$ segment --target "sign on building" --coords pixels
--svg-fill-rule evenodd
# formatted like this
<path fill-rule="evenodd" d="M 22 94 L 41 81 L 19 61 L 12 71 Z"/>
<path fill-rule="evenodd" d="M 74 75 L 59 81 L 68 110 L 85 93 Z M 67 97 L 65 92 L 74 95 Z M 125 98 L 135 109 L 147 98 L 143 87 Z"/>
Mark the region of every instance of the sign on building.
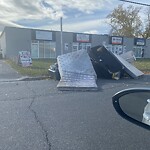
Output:
<path fill-rule="evenodd" d="M 39 40 L 52 40 L 52 32 L 46 31 L 36 31 L 36 39 Z"/>
<path fill-rule="evenodd" d="M 89 34 L 81 34 L 77 33 L 79 34 L 74 34 L 74 40 L 72 41 L 76 42 L 80 42 L 84 43 L 91 42 L 91 39 Z"/>
<path fill-rule="evenodd" d="M 80 42 L 89 42 L 90 41 L 89 36 L 90 35 L 84 34 L 77 34 L 77 41 Z"/>
<path fill-rule="evenodd" d="M 29 51 L 21 51 L 19 52 L 18 63 L 23 67 L 27 67 L 32 66 L 32 62 L 31 55 Z"/>
<path fill-rule="evenodd" d="M 110 39 L 110 44 L 117 45 L 123 45 L 123 37 L 117 36 L 112 36 Z"/>
<path fill-rule="evenodd" d="M 142 38 L 135 38 L 134 40 L 134 44 L 137 46 L 145 46 L 146 44 L 146 40 Z"/>

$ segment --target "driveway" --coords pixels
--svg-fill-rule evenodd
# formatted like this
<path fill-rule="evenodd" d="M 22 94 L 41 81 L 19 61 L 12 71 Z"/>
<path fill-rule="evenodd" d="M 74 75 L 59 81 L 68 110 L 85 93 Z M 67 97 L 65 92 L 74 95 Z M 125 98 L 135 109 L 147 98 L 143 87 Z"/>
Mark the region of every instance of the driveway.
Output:
<path fill-rule="evenodd" d="M 0 60 L 0 81 L 8 80 L 17 79 L 22 77 L 21 74 L 20 74 L 15 70 L 8 64 L 7 63 L 5 60 Z"/>

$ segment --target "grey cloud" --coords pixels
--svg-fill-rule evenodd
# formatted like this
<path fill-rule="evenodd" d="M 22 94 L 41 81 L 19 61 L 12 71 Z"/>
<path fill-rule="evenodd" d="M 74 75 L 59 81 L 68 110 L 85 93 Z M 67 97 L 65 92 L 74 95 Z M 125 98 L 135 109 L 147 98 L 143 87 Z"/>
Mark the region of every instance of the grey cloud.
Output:
<path fill-rule="evenodd" d="M 81 11 L 87 13 L 89 13 L 95 10 L 101 9 L 104 5 L 103 4 L 109 1 L 107 0 L 79 0 L 81 1 L 77 0 L 62 0 L 60 1 L 56 0 L 52 2 L 51 0 L 45 0 L 47 3 L 54 6 L 54 8 L 57 7 L 55 8 L 60 8 L 60 9 L 64 7 L 73 8 Z"/>
<path fill-rule="evenodd" d="M 0 12 L 0 16 L 1 18 L 5 18 L 9 20 L 13 20 L 26 19 L 30 18 L 31 19 L 43 19 L 44 17 L 48 17 L 52 19 L 58 19 L 59 17 L 64 15 L 63 13 L 63 9 L 66 8 L 74 8 L 86 13 L 90 13 L 95 10 L 98 9 L 99 9 L 103 6 L 102 4 L 107 1 L 105 0 L 64 0 L 60 0 L 62 1 L 56 0 L 1 0 L 0 5 L 1 10 Z M 48 3 L 50 7 L 44 5 L 42 2 Z"/>
<path fill-rule="evenodd" d="M 27 18 L 34 19 L 41 19 L 45 17 L 49 17 L 49 18 L 53 17 L 52 13 L 54 13 L 52 9 L 46 8 L 42 5 L 41 1 L 33 0 L 11 0 L 13 1 L 7 0 L 0 0 L 4 2 L 0 3 L 0 9 L 1 7 L 0 16 L 2 18 L 6 18 L 6 19 L 15 21 L 21 19 L 29 19 Z"/>
<path fill-rule="evenodd" d="M 1 18 L 0 23 L 0 34 L 2 32 L 5 26 L 19 27 L 24 27 L 17 24 L 13 23 L 9 21 L 3 20 Z"/>
<path fill-rule="evenodd" d="M 101 4 L 108 2 L 110 0 L 0 0 L 0 20 L 4 20 L 0 22 L 0 30 L 2 29 L 1 27 L 8 25 L 15 26 L 20 26 L 12 22 L 17 22 L 24 19 L 28 19 L 41 20 L 41 21 L 45 18 L 49 18 L 53 20 L 58 20 L 60 17 L 61 16 L 65 17 L 63 13 L 63 10 L 64 12 L 66 8 L 72 8 L 82 11 L 80 12 L 90 13 L 95 10 L 102 9 L 100 8 L 104 5 Z M 42 2 L 49 4 L 49 7 L 44 5 Z"/>
<path fill-rule="evenodd" d="M 23 26 L 16 24 L 10 21 L 4 20 L 1 19 L 0 22 L 0 26 L 8 26 L 19 27 L 23 27 Z"/>
<path fill-rule="evenodd" d="M 37 1 L 33 0 L 13 0 L 13 4 L 12 4 L 14 7 L 15 8 L 21 11 L 21 10 L 26 13 L 28 14 L 26 15 L 31 14 L 36 14 L 40 12 L 40 9 L 39 9 Z"/>

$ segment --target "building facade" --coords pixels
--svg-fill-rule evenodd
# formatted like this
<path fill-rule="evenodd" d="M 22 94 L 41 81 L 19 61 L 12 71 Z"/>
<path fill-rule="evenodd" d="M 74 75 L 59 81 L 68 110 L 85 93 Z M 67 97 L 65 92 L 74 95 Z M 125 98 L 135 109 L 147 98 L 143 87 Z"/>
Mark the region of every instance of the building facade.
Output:
<path fill-rule="evenodd" d="M 19 51 L 30 51 L 32 59 L 36 59 L 45 58 L 45 59 L 50 58 L 57 58 L 59 55 L 67 53 L 84 49 L 86 50 L 92 47 L 100 45 L 104 45 L 109 50 L 114 53 L 121 54 L 127 51 L 131 51 L 132 50 L 137 58 L 141 58 L 142 57 L 146 58 L 150 58 L 150 41 L 149 39 L 133 38 L 122 37 L 105 35 L 89 34 L 78 33 L 68 32 L 62 32 L 62 43 L 61 40 L 61 32 L 59 31 L 40 30 L 36 29 L 21 28 L 11 27 L 5 27 L 0 37 L 0 46 L 2 53 L 3 58 L 8 58 L 15 59 L 18 57 Z"/>

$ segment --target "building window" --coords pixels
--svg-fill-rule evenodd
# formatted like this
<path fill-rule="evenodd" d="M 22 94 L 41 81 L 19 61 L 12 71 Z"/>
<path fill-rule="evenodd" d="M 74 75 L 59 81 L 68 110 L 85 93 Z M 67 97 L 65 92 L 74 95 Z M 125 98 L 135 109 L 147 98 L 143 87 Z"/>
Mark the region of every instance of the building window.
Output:
<path fill-rule="evenodd" d="M 87 50 L 91 48 L 91 43 L 73 43 L 73 47 L 72 51 L 83 50 Z"/>
<path fill-rule="evenodd" d="M 31 45 L 31 54 L 32 58 L 56 58 L 56 44 L 55 42 L 47 41 L 33 41 Z"/>
<path fill-rule="evenodd" d="M 56 58 L 56 43 L 55 42 L 51 42 L 50 45 L 50 57 L 52 58 Z"/>
<path fill-rule="evenodd" d="M 133 48 L 134 56 L 137 58 L 142 58 L 142 51 L 143 47 L 141 46 L 136 46 Z"/>
<path fill-rule="evenodd" d="M 73 43 L 72 50 L 73 52 L 78 50 L 79 44 L 80 43 Z"/>
<path fill-rule="evenodd" d="M 45 50 L 44 46 L 45 48 L 45 46 L 43 41 L 40 41 L 39 44 L 39 58 L 46 58 L 44 56 Z"/>
<path fill-rule="evenodd" d="M 39 58 L 39 46 L 37 42 L 35 42 L 31 44 L 31 57 L 37 59 L 35 58 Z"/>

